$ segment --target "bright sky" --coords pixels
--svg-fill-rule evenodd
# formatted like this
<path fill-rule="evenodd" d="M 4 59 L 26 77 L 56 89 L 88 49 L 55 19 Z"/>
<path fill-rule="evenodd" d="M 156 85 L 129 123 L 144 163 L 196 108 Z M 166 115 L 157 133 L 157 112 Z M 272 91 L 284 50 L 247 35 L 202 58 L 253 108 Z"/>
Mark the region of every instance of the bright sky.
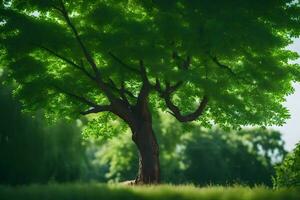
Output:
<path fill-rule="evenodd" d="M 291 150 L 295 147 L 296 143 L 300 142 L 300 83 L 295 83 L 294 86 L 295 90 L 294 94 L 291 95 L 287 97 L 287 102 L 286 100 L 285 106 L 289 109 L 291 117 L 286 123 L 284 126 L 280 127 L 272 127 L 273 129 L 278 130 L 282 133 L 283 133 L 283 138 L 286 143 L 286 149 L 290 151 Z M 294 44 L 289 47 L 289 49 L 293 50 L 299 53 L 300 55 L 300 39 L 295 39 Z M 298 61 L 300 64 L 300 59 Z"/>

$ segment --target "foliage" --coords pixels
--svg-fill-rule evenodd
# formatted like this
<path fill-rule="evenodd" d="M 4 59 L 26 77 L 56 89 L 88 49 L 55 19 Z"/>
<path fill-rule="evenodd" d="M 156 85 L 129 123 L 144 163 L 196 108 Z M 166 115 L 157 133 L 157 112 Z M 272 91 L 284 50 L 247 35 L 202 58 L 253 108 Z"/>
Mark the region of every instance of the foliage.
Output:
<path fill-rule="evenodd" d="M 192 186 L 178 186 L 166 185 L 142 187 L 141 186 L 129 187 L 118 185 L 81 184 L 65 184 L 63 185 L 35 185 L 13 188 L 15 187 L 0 187 L 0 195 L 2 200 L 17 200 L 21 199 L 34 200 L 32 199 L 80 200 L 84 199 L 87 200 L 103 199 L 118 200 L 120 199 L 125 200 L 150 200 L 154 199 L 159 200 L 194 200 L 198 199 L 207 200 L 231 200 L 235 199 L 242 200 L 263 200 L 267 199 L 278 200 L 298 200 L 300 195 L 300 191 L 293 189 L 285 189 L 273 190 L 262 187 L 257 187 L 253 188 L 237 186 L 233 187 L 211 187 L 199 188 Z"/>
<path fill-rule="evenodd" d="M 271 185 L 271 178 L 274 173 L 273 165 L 283 159 L 286 153 L 284 149 L 284 143 L 279 132 L 259 129 L 225 132 L 218 129 L 208 130 L 201 129 L 198 124 L 183 125 L 173 120 L 165 114 L 161 114 L 159 118 L 155 118 L 155 126 L 161 151 L 160 160 L 162 167 L 162 181 L 172 183 L 194 183 L 198 185 L 219 184 L 232 184 L 237 182 L 250 185 L 260 184 Z M 94 150 L 95 154 L 93 165 L 97 169 L 104 169 L 106 176 L 103 180 L 118 181 L 130 180 L 135 178 L 135 172 L 138 167 L 136 148 L 131 141 L 129 132 L 125 132 L 111 139 Z"/>
<path fill-rule="evenodd" d="M 90 116 L 88 120 L 87 120 L 83 129 L 82 133 L 85 139 L 89 139 L 93 138 L 98 140 L 101 139 L 105 141 L 116 136 L 120 133 L 125 132 L 128 127 L 127 127 L 125 123 L 117 118 L 113 115 L 109 113 L 102 113 L 96 116 Z"/>
<path fill-rule="evenodd" d="M 34 119 L 21 113 L 21 108 L 17 102 L 11 97 L 10 90 L 0 86 L 0 184 L 12 184 L 45 183 L 50 181 L 65 182 L 79 179 L 84 166 L 84 148 L 81 143 L 81 138 L 79 129 L 73 124 L 62 122 L 50 126 L 45 124 L 41 114 L 37 114 Z"/>
<path fill-rule="evenodd" d="M 84 97 L 98 104 L 106 104 L 109 100 L 104 87 L 120 99 L 119 89 L 123 86 L 135 96 L 139 93 L 142 83 L 141 77 L 135 73 L 138 69 L 139 60 L 143 60 L 147 69 L 147 75 L 152 85 L 159 79 L 164 89 L 167 82 L 186 81 L 172 98 L 184 113 L 193 110 L 196 102 L 205 95 L 209 97 L 209 105 L 201 119 L 202 125 L 218 124 L 219 126 L 236 128 L 242 125 L 259 125 L 282 124 L 288 117 L 288 111 L 280 104 L 285 100 L 285 96 L 293 92 L 291 82 L 299 79 L 299 66 L 288 62 L 299 57 L 295 53 L 284 48 L 291 43 L 291 36 L 298 37 L 300 28 L 298 1 L 290 0 L 273 1 L 245 0 L 232 1 L 226 0 L 210 1 L 206 0 L 154 1 L 144 0 L 140 1 L 130 0 L 110 1 L 106 0 L 90 1 L 49 0 L 37 1 L 7 0 L 1 2 L 0 13 L 0 42 L 5 52 L 5 64 L 8 68 L 10 75 L 19 84 L 16 93 L 22 100 L 29 112 L 42 108 L 46 110 L 47 118 L 56 120 L 60 118 L 75 118 L 82 111 L 88 109 L 89 105 L 75 98 L 74 95 Z M 151 107 L 166 110 L 166 106 L 162 101 L 162 96 L 151 94 Z M 96 76 L 95 64 L 101 76 L 100 90 L 88 74 Z M 189 70 L 182 70 L 182 61 L 189 61 Z M 127 96 L 128 100 L 133 104 L 136 99 Z"/>
<path fill-rule="evenodd" d="M 103 144 L 96 152 L 94 163 L 98 169 L 107 166 L 107 171 L 104 171 L 105 177 L 104 181 L 108 181 L 119 182 L 131 179 L 131 180 L 135 178 L 138 167 L 138 155 L 137 150 L 133 142 L 130 141 L 130 136 L 128 133 L 118 137 L 119 141 L 124 141 L 122 142 L 117 142 L 116 139 L 113 139 L 106 144 Z"/>
<path fill-rule="evenodd" d="M 293 151 L 294 152 L 289 153 L 282 163 L 276 168 L 276 175 L 274 179 L 274 186 L 278 188 L 279 187 L 293 187 L 300 186 L 300 143 L 298 143 L 296 147 Z"/>
<path fill-rule="evenodd" d="M 260 129 L 254 130 L 247 130 L 235 132 L 226 132 L 218 130 L 210 131 L 206 133 L 192 132 L 193 136 L 189 138 L 185 145 L 185 157 L 184 161 L 188 166 L 185 171 L 186 179 L 196 184 L 205 185 L 212 183 L 213 184 L 223 184 L 241 183 L 251 185 L 262 184 L 272 186 L 271 177 L 273 176 L 274 172 L 273 164 L 274 160 L 280 161 L 285 155 L 284 145 L 279 132 Z"/>

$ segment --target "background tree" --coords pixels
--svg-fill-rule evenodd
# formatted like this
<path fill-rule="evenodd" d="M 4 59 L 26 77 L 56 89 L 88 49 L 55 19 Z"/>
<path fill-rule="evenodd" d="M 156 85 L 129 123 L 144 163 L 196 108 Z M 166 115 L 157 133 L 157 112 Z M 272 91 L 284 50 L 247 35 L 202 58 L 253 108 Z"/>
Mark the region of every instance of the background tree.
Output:
<path fill-rule="evenodd" d="M 43 0 L 3 0 L 1 4 L 1 46 L 5 48 L 6 59 L 5 64 L 10 70 L 11 76 L 19 85 L 15 92 L 22 100 L 28 111 L 44 108 L 48 119 L 69 118 L 77 117 L 79 113 L 85 114 L 108 112 L 122 119 L 132 130 L 132 138 L 139 151 L 139 172 L 135 182 L 142 183 L 158 183 L 160 174 L 158 145 L 152 127 L 152 112 L 158 109 L 167 110 L 181 122 L 200 121 L 203 127 L 218 123 L 221 127 L 237 128 L 242 125 L 261 125 L 282 124 L 288 116 L 288 111 L 280 104 L 285 100 L 285 96 L 293 92 L 291 82 L 299 79 L 299 67 L 287 61 L 297 59 L 297 54 L 284 48 L 292 42 L 291 38 L 299 35 L 300 24 L 298 1 L 290 0 L 266 1 L 240 0 L 236 1 L 224 0 L 211 1 L 207 0 L 187 0 L 171 1 L 167 0 L 117 1 L 101 0 L 93 1 Z"/>
<path fill-rule="evenodd" d="M 191 182 L 202 185 L 215 184 L 219 184 L 223 185 L 237 183 L 247 184 L 252 186 L 262 184 L 272 186 L 272 178 L 275 174 L 274 165 L 282 161 L 286 153 L 284 149 L 284 145 L 279 132 L 260 129 L 255 129 L 232 132 L 225 132 L 217 130 L 202 133 L 193 132 L 191 137 L 185 141 L 185 146 L 183 163 L 187 165 L 185 172 L 184 170 L 185 179 Z"/>
<path fill-rule="evenodd" d="M 63 182 L 79 180 L 84 171 L 85 165 L 85 149 L 82 144 L 81 135 L 78 127 L 74 124 L 59 123 L 51 126 L 46 125 L 43 118 L 40 113 L 34 118 L 25 115 L 21 113 L 21 106 L 12 97 L 11 90 L 0 85 L 0 184 L 10 184 L 15 185 L 19 184 L 42 183 L 46 183 L 50 181 Z"/>
<path fill-rule="evenodd" d="M 276 167 L 276 175 L 273 180 L 274 187 L 278 188 L 283 187 L 299 187 L 300 185 L 300 143 L 298 143 L 293 151 L 289 153 L 281 164 Z"/>

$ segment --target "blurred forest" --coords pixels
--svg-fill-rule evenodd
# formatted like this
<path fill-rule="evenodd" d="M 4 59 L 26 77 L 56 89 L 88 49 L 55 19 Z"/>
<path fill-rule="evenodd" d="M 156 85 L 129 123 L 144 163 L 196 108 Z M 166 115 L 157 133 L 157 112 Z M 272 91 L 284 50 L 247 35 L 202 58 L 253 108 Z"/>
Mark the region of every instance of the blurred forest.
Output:
<path fill-rule="evenodd" d="M 44 183 L 52 181 L 63 182 L 77 180 L 82 172 L 85 157 L 84 155 L 85 151 L 80 136 L 80 132 L 76 125 L 62 122 L 50 126 L 46 124 L 40 112 L 34 118 L 21 113 L 20 105 L 12 99 L 11 90 L 0 86 L 0 174 L 0 184 L 11 184 Z"/>
<path fill-rule="evenodd" d="M 73 123 L 61 121 L 49 126 L 42 113 L 38 113 L 33 117 L 21 112 L 20 104 L 14 100 L 10 88 L 0 86 L 0 184 L 8 184 L 15 185 L 33 183 L 84 181 L 119 182 L 134 179 L 138 165 L 138 157 L 136 148 L 132 142 L 130 133 L 124 129 L 114 137 L 105 137 L 100 134 L 96 137 L 83 137 L 82 120 Z M 176 184 L 191 183 L 198 185 L 206 185 L 211 184 L 228 185 L 237 183 L 251 185 L 262 184 L 272 186 L 272 178 L 275 174 L 275 166 L 280 163 L 287 153 L 284 149 L 284 143 L 279 132 L 262 129 L 249 129 L 237 131 L 224 131 L 217 128 L 209 130 L 203 129 L 195 123 L 189 124 L 181 124 L 172 119 L 168 114 L 159 113 L 154 116 L 154 123 L 161 149 L 160 161 L 162 166 L 162 181 L 166 183 L 172 183 Z"/>

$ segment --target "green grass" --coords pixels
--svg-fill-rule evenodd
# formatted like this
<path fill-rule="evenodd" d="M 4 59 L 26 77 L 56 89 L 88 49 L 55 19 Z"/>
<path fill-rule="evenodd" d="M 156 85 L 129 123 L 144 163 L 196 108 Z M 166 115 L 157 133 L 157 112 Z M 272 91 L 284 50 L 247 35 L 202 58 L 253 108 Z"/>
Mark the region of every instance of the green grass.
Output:
<path fill-rule="evenodd" d="M 116 185 L 94 184 L 54 184 L 52 185 L 37 185 L 13 187 L 5 186 L 0 186 L 0 200 L 136 200 L 134 199 L 148 200 L 227 200 L 300 200 L 300 189 L 286 189 L 274 190 L 262 187 L 251 188 L 238 186 L 236 187 L 210 187 L 200 188 L 192 186 L 173 186 L 169 185 L 155 186 L 126 186 Z"/>

